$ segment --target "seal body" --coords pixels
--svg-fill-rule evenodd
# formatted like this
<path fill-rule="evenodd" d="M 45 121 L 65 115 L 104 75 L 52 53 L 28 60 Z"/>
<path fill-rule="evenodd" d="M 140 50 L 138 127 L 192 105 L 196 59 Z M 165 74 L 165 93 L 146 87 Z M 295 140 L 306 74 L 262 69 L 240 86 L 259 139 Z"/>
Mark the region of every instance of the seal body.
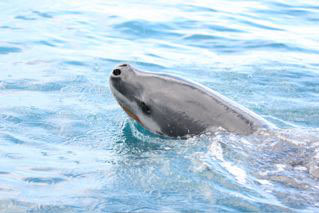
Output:
<path fill-rule="evenodd" d="M 220 127 L 232 132 L 245 135 L 250 134 L 261 128 L 270 128 L 272 125 L 255 113 L 223 96 L 215 91 L 194 82 L 177 77 L 164 74 L 145 72 L 138 70 L 127 64 L 123 64 L 116 67 L 113 71 L 109 79 L 111 91 L 121 107 L 127 112 L 127 114 L 140 123 L 147 129 L 158 134 L 174 137 L 182 137 L 196 135 L 206 131 Z"/>

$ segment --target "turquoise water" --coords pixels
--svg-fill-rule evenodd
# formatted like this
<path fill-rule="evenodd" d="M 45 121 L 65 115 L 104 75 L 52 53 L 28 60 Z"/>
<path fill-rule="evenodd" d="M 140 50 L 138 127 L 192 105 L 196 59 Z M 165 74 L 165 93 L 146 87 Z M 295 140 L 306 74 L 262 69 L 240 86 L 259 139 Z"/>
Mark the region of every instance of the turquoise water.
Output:
<path fill-rule="evenodd" d="M 51 0 L 41 1 L 12 0 L 0 2 L 0 207 L 0 212 L 235 212 L 239 211 L 268 212 L 319 212 L 319 56 L 319 6 L 318 1 L 270 1 L 209 1 L 205 0 L 175 1 L 108 0 L 56 1 Z M 113 67 L 122 62 L 130 63 L 140 69 L 179 75 L 201 83 L 221 93 L 256 112 L 279 127 L 278 131 L 260 133 L 244 137 L 221 131 L 214 134 L 206 134 L 186 140 L 163 139 L 146 131 L 139 125 L 127 118 L 112 96 L 108 86 L 108 77 Z"/>

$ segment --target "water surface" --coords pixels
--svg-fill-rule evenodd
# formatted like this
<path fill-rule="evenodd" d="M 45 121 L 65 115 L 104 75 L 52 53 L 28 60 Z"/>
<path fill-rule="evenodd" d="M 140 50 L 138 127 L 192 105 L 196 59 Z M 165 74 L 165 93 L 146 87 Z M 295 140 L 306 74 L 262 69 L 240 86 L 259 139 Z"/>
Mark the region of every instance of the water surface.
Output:
<path fill-rule="evenodd" d="M 58 1 L 49 0 L 41 1 L 12 0 L 0 2 L 0 162 L 0 212 L 221 212 L 252 211 L 314 212 L 319 211 L 319 67 L 318 59 L 319 49 L 318 25 L 319 4 L 315 0 L 286 2 L 273 0 L 251 1 L 178 1 L 104 0 Z M 279 131 L 258 133 L 244 137 L 221 131 L 184 140 L 163 139 L 148 132 L 128 118 L 113 98 L 108 86 L 108 77 L 113 67 L 122 62 L 130 63 L 140 69 L 177 75 L 199 82 L 221 93 L 256 112 L 279 127 Z"/>

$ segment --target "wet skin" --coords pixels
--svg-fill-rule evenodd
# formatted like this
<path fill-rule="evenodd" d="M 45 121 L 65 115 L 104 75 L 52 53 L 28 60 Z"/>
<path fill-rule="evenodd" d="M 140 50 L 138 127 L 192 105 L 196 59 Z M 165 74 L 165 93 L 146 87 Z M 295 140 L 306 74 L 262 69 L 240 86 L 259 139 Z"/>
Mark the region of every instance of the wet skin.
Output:
<path fill-rule="evenodd" d="M 155 133 L 173 137 L 185 137 L 195 135 L 221 127 L 232 132 L 245 135 L 250 134 L 261 128 L 269 128 L 273 126 L 261 117 L 244 107 L 236 103 L 216 92 L 202 85 L 177 77 L 164 74 L 145 72 L 138 70 L 127 64 L 123 64 L 114 68 L 110 77 L 110 87 L 113 94 L 119 104 L 127 114 L 141 124 L 145 128 Z"/>

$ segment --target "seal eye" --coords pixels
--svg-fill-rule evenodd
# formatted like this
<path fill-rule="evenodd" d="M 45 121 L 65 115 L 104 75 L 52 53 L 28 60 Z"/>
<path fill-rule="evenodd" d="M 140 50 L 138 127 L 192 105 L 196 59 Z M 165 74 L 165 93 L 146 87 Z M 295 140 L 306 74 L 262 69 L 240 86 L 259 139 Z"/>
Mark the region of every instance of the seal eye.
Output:
<path fill-rule="evenodd" d="M 151 112 L 151 111 L 150 107 L 145 104 L 145 102 L 141 102 L 140 105 L 142 111 L 146 114 L 150 114 Z"/>
<path fill-rule="evenodd" d="M 120 67 L 126 67 L 127 65 L 128 64 L 124 64 L 120 65 Z"/>
<path fill-rule="evenodd" d="M 119 69 L 114 69 L 113 71 L 113 75 L 117 76 L 121 74 L 121 70 Z"/>

